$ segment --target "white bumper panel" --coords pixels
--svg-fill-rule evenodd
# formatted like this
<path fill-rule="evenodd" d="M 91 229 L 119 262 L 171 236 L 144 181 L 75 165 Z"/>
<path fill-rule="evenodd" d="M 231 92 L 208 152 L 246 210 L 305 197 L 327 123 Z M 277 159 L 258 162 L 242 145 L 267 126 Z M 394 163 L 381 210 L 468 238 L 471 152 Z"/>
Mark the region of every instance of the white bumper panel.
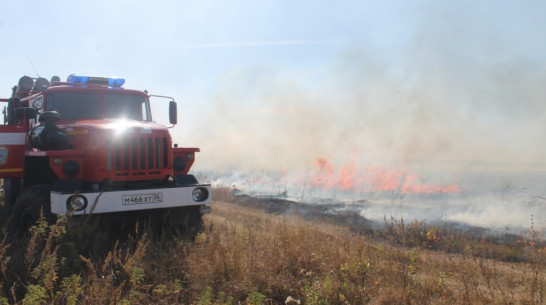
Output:
<path fill-rule="evenodd" d="M 131 190 L 113 191 L 90 193 L 78 193 L 87 199 L 87 206 L 84 210 L 75 212 L 75 215 L 133 211 L 140 210 L 179 207 L 193 205 L 201 205 L 211 203 L 211 189 L 210 185 L 195 185 L 197 186 L 183 187 L 163 188 L 139 190 Z M 56 192 L 51 192 L 51 212 L 55 214 L 65 214 L 69 212 L 67 205 L 68 198 L 75 194 L 64 194 Z M 192 195 L 192 191 L 197 188 L 205 188 L 208 192 L 208 196 L 206 200 L 198 202 L 193 200 Z"/>

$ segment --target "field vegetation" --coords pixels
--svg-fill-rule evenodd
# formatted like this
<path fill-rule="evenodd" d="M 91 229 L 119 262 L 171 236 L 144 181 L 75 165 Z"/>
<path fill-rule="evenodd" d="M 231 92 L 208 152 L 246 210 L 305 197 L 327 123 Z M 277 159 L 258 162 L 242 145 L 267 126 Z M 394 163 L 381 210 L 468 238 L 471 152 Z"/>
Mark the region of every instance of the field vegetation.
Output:
<path fill-rule="evenodd" d="M 546 246 L 532 229 L 519 236 L 490 237 L 453 230 L 446 226 L 430 226 L 423 222 L 405 223 L 399 220 L 385 219 L 385 230 L 357 230 L 337 219 L 310 220 L 291 215 L 263 212 L 257 198 L 255 208 L 247 198 L 244 205 L 226 189 L 214 189 L 213 212 L 205 217 L 205 230 L 192 240 L 179 233 L 140 224 L 115 231 L 105 229 L 100 219 L 60 217 L 55 225 L 41 222 L 26 236 L 15 236 L 4 230 L 0 244 L 0 304 L 284 304 L 288 297 L 303 304 L 546 304 Z M 8 221 L 4 214 L 3 223 Z"/>

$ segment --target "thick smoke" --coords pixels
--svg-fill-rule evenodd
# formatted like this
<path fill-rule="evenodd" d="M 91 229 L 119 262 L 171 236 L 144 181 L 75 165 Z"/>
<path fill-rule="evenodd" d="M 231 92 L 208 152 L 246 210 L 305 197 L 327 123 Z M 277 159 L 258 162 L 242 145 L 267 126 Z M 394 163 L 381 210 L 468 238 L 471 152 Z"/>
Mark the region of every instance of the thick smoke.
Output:
<path fill-rule="evenodd" d="M 375 166 L 388 170 L 401 170 L 410 175 L 417 175 L 423 184 L 444 186 L 456 183 L 458 195 L 443 197 L 440 211 L 433 208 L 421 209 L 419 199 L 404 206 L 414 218 L 442 217 L 452 220 L 487 226 L 489 219 L 497 225 L 529 225 L 531 216 L 540 227 L 546 225 L 542 198 L 546 191 L 539 181 L 544 181 L 546 143 L 543 139 L 546 129 L 546 86 L 546 73 L 543 63 L 531 55 L 518 51 L 514 44 L 530 43 L 518 38 L 516 34 L 497 31 L 495 22 L 484 22 L 479 14 L 465 15 L 465 23 L 449 17 L 465 10 L 460 6 L 453 11 L 439 9 L 419 22 L 414 35 L 401 45 L 377 45 L 371 40 L 367 43 L 348 45 L 327 63 L 317 66 L 263 66 L 240 69 L 219 77 L 217 90 L 209 96 L 208 104 L 201 119 L 202 125 L 194 124 L 191 142 L 199 143 L 202 151 L 198 157 L 197 169 L 230 174 L 218 179 L 229 185 L 240 183 L 240 179 L 229 178 L 232 174 L 254 176 L 258 172 L 273 192 L 283 185 L 294 186 L 293 198 L 307 187 L 319 159 L 328 160 L 334 168 L 340 168 L 351 162 L 356 172 Z M 380 214 L 386 210 L 368 208 L 367 212 Z M 360 196 L 373 196 L 359 189 Z M 508 187 L 507 196 L 498 195 Z M 511 213 L 516 205 L 519 213 Z M 382 207 L 378 199 L 376 207 Z"/>
<path fill-rule="evenodd" d="M 218 169 L 283 170 L 308 167 L 320 156 L 341 165 L 354 153 L 365 163 L 410 163 L 417 161 L 471 161 L 502 162 L 505 166 L 517 164 L 541 163 L 546 152 L 546 143 L 542 139 L 546 126 L 544 118 L 546 105 L 543 101 L 546 87 L 537 85 L 546 80 L 545 71 L 538 71 L 528 62 L 488 63 L 469 63 L 455 55 L 441 60 L 454 62 L 448 66 L 469 65 L 468 70 L 453 74 L 450 68 L 426 61 L 420 66 L 408 59 L 400 66 L 404 71 L 394 71 L 394 67 L 382 63 L 366 51 L 354 50 L 342 54 L 336 65 L 312 71 L 298 71 L 294 68 L 274 70 L 265 68 L 234 72 L 220 79 L 218 91 L 211 97 L 202 126 L 192 126 L 199 141 L 207 167 Z"/>

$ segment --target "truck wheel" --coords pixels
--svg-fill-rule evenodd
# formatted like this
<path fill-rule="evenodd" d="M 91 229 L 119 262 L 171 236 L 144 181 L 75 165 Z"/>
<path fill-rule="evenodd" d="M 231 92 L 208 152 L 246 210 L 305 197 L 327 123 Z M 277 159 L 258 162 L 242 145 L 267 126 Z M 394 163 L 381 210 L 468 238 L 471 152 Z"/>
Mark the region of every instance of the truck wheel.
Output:
<path fill-rule="evenodd" d="M 193 239 L 195 238 L 197 234 L 203 230 L 203 222 L 202 215 L 200 211 L 200 206 L 186 206 L 188 207 L 177 208 L 176 213 L 172 213 L 169 217 L 174 217 L 177 221 L 171 220 L 171 222 L 176 229 L 180 232 Z"/>
<path fill-rule="evenodd" d="M 203 226 L 203 222 L 202 215 L 199 210 L 199 207 L 197 207 L 194 212 L 190 214 L 192 216 L 188 217 L 188 222 L 185 224 L 187 225 L 186 229 L 189 236 L 194 240 L 198 233 L 202 232 L 204 228 Z"/>
<path fill-rule="evenodd" d="M 21 187 L 21 179 L 4 179 L 4 206 L 10 214 L 12 212 L 16 202 L 17 196 L 19 195 Z"/>
<path fill-rule="evenodd" d="M 13 215 L 14 223 L 18 232 L 26 234 L 32 226 L 34 226 L 40 217 L 40 213 L 43 213 L 44 219 L 51 224 L 56 221 L 56 216 L 51 213 L 50 196 L 51 185 L 37 185 L 26 188 L 16 202 L 15 209 Z"/>

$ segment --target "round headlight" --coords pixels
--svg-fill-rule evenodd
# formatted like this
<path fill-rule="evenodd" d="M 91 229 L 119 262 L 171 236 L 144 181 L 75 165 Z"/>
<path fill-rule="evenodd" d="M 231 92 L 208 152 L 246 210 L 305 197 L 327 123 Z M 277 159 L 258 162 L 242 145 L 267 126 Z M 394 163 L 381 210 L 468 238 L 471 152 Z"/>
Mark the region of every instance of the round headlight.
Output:
<path fill-rule="evenodd" d="M 70 161 L 65 162 L 62 168 L 62 172 L 68 177 L 72 177 L 77 176 L 80 170 L 80 166 L 79 165 L 76 161 L 72 160 L 68 160 Z"/>
<path fill-rule="evenodd" d="M 192 192 L 192 197 L 194 201 L 199 202 L 206 200 L 208 197 L 208 193 L 207 189 L 203 188 L 195 188 Z"/>
<path fill-rule="evenodd" d="M 43 105 L 43 100 L 40 96 L 40 98 L 35 99 L 33 102 L 32 106 L 36 109 L 42 109 Z"/>
<path fill-rule="evenodd" d="M 191 161 L 192 159 L 193 161 L 194 155 L 193 153 L 192 153 L 188 153 L 186 156 L 187 159 Z"/>
<path fill-rule="evenodd" d="M 84 210 L 87 206 L 87 198 L 81 195 L 73 195 L 68 198 L 67 203 L 67 207 L 69 211 L 79 211 Z"/>
<path fill-rule="evenodd" d="M 184 158 L 182 157 L 175 157 L 173 161 L 173 170 L 177 172 L 185 170 L 186 166 L 186 162 Z"/>

